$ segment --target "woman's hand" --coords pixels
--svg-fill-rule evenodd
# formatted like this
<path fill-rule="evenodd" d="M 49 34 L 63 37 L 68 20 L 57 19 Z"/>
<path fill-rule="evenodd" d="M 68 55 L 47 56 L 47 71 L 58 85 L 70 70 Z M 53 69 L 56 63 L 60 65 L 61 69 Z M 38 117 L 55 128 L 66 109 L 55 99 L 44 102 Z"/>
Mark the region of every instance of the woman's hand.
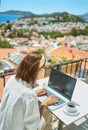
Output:
<path fill-rule="evenodd" d="M 53 95 L 48 97 L 41 103 L 40 108 L 40 117 L 42 117 L 44 110 L 48 105 L 51 105 L 57 103 L 58 101 L 55 96 L 53 96 Z"/>
<path fill-rule="evenodd" d="M 43 104 L 46 108 L 49 104 L 50 105 L 54 104 L 58 102 L 57 98 L 53 95 L 48 97 L 42 102 L 42 106 Z"/>
<path fill-rule="evenodd" d="M 35 90 L 35 91 L 37 95 L 38 96 L 42 96 L 46 94 L 47 92 L 48 91 L 44 88 L 39 89 Z"/>

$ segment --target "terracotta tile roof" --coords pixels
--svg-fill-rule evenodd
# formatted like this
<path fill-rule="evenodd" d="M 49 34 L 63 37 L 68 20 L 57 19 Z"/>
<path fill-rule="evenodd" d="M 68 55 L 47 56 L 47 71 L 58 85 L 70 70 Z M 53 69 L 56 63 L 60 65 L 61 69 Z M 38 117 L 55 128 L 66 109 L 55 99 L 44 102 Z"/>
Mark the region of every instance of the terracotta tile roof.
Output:
<path fill-rule="evenodd" d="M 9 55 L 7 54 L 10 53 L 16 52 L 16 48 L 6 49 L 8 48 L 0 48 L 0 59 Z"/>
<path fill-rule="evenodd" d="M 74 56 L 75 54 L 75 59 L 74 57 L 75 61 L 77 59 L 84 58 L 88 58 L 88 52 L 87 52 L 73 48 L 67 47 L 60 46 L 62 47 L 60 47 L 56 49 L 51 52 L 50 51 L 50 55 L 54 56 L 52 55 L 56 56 L 55 55 L 62 57 L 60 56 L 66 56 L 68 60 L 71 60 L 72 58 L 71 52 L 70 54 L 69 51 L 71 48 L 73 51 Z"/>

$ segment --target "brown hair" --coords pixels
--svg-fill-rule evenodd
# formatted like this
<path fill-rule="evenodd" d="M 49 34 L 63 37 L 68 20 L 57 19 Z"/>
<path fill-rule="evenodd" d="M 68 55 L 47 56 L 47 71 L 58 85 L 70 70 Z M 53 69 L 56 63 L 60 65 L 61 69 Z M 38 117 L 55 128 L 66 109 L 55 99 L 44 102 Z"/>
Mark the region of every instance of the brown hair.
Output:
<path fill-rule="evenodd" d="M 39 52 L 34 51 L 29 53 L 28 53 L 18 66 L 18 68 L 16 70 L 16 79 L 22 79 L 22 80 L 27 82 L 31 84 L 34 84 L 38 74 L 39 70 L 40 70 L 39 65 L 39 64 L 41 60 L 42 56 Z M 43 64 L 42 68 L 44 66 Z"/>

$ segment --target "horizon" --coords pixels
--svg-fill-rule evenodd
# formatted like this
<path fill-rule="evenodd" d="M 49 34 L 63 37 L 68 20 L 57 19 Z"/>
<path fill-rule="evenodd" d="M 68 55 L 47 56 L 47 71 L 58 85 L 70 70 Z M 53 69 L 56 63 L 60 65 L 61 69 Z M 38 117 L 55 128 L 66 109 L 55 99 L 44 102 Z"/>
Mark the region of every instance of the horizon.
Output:
<path fill-rule="evenodd" d="M 77 14 L 73 14 L 66 11 L 60 12 L 56 12 L 46 13 L 42 13 L 40 14 L 34 13 L 31 11 L 18 10 L 6 10 L 4 11 L 0 11 L 0 13 L 3 13 L 9 11 L 15 11 L 26 12 L 30 12 L 36 15 L 40 15 L 49 14 L 57 13 L 61 13 L 65 12 L 72 15 L 77 15 Z M 84 14 L 88 13 L 88 11 L 82 14 L 78 14 L 79 15 L 86 15 Z"/>
<path fill-rule="evenodd" d="M 17 0 L 4 0 L 2 1 L 0 0 L 0 12 L 3 12 L 11 10 L 18 11 L 24 11 L 29 12 L 29 11 L 35 14 L 40 14 L 38 15 L 45 14 L 49 14 L 57 12 L 65 12 L 76 15 L 84 14 L 88 12 L 88 6 L 87 8 L 88 2 L 88 0 L 77 0 L 76 2 L 73 0 L 64 0 L 66 1 L 62 0 L 61 1 L 57 0 L 47 0 L 49 1 L 45 0 L 31 0 L 33 1 L 26 0 L 26 3 L 25 0 L 21 0 L 21 2 Z"/>

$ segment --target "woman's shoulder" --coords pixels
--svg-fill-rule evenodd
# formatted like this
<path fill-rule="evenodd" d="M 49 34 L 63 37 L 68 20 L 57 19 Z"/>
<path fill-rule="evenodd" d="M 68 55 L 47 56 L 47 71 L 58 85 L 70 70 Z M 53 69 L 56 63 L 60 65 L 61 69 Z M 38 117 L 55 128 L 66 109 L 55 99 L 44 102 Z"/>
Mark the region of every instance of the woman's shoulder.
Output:
<path fill-rule="evenodd" d="M 31 98 L 37 98 L 36 94 L 34 90 L 29 88 L 24 89 L 26 90 L 23 89 L 23 93 L 22 96 L 28 99 Z"/>

